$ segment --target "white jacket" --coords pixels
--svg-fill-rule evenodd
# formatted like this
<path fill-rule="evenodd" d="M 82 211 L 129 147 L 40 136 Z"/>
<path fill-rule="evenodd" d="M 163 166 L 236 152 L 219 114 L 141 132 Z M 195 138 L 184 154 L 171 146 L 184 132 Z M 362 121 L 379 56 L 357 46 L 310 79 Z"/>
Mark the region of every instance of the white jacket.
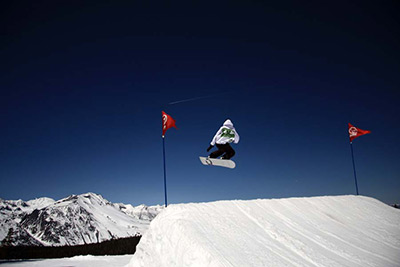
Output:
<path fill-rule="evenodd" d="M 217 132 L 213 138 L 210 144 L 213 146 L 216 144 L 223 144 L 230 143 L 234 142 L 236 144 L 238 143 L 240 138 L 239 135 L 234 127 L 232 123 L 228 118 L 224 123 L 223 125 Z"/>

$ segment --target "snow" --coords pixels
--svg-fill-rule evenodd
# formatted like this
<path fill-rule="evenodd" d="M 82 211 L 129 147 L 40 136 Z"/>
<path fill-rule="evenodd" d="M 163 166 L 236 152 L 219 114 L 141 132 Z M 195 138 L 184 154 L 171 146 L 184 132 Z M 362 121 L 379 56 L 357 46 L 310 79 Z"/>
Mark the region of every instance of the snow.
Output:
<path fill-rule="evenodd" d="M 165 207 L 160 205 L 152 206 L 140 205 L 135 207 L 129 204 L 119 204 L 122 211 L 127 214 L 139 220 L 150 221 L 154 219 L 164 208 Z"/>
<path fill-rule="evenodd" d="M 222 201 L 206 203 L 170 205 L 152 221 L 148 230 L 142 238 L 133 257 L 127 267 L 180 267 L 197 266 L 201 267 L 238 266 L 317 266 L 400 266 L 400 211 L 372 198 L 360 196 L 331 196 L 325 197 L 253 200 L 245 201 Z"/>
<path fill-rule="evenodd" d="M 7 242 L 16 245 L 30 245 L 34 244 L 53 245 L 72 245 L 90 243 L 95 243 L 115 238 L 142 235 L 147 229 L 151 220 L 164 208 L 161 206 L 150 206 L 140 205 L 135 207 L 129 204 L 126 205 L 122 203 L 115 204 L 105 199 L 100 195 L 93 193 L 88 193 L 79 195 L 72 195 L 66 198 L 56 201 L 50 198 L 45 197 L 27 201 L 19 200 L 4 200 L 0 199 L 0 246 L 7 236 Z M 9 228 L 13 228 L 13 234 L 8 236 Z"/>
<path fill-rule="evenodd" d="M 93 256 L 90 255 L 86 256 L 78 256 L 70 258 L 53 259 L 20 261 L 18 261 L 3 263 L 0 261 L 1 267 L 50 267 L 64 267 L 68 266 L 70 267 L 74 266 L 78 267 L 94 267 L 92 266 L 101 267 L 121 267 L 126 265 L 132 257 L 132 255 L 112 256 Z"/>
<path fill-rule="evenodd" d="M 139 235 L 147 230 L 150 220 L 139 220 L 121 210 L 121 204 L 114 204 L 106 200 L 100 195 L 92 193 L 87 193 L 80 195 L 73 195 L 55 202 L 44 210 L 48 213 L 46 221 L 58 221 L 58 229 L 54 229 L 54 226 L 49 230 L 54 236 L 53 231 L 59 232 L 63 230 L 63 235 L 58 236 L 60 242 L 56 245 L 68 245 L 100 242 L 114 238 L 133 236 Z M 38 231 L 34 235 L 28 226 L 28 231 L 32 236 L 46 245 L 54 245 L 53 239 L 46 241 L 44 235 L 46 231 Z M 66 224 L 74 226 L 67 228 L 63 226 Z M 36 228 L 36 226 L 31 227 Z"/>
<path fill-rule="evenodd" d="M 55 203 L 55 200 L 51 198 L 45 197 L 41 197 L 43 198 L 38 198 L 31 200 L 30 200 L 26 202 L 30 207 L 33 207 L 33 209 L 41 209 L 46 207 Z"/>

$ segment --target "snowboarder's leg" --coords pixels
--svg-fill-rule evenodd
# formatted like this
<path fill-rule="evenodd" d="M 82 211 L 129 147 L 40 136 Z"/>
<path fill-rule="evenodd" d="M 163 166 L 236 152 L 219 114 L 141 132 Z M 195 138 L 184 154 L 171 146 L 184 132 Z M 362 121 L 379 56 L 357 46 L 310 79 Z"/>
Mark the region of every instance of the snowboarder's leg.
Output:
<path fill-rule="evenodd" d="M 208 156 L 211 158 L 217 158 L 225 153 L 226 153 L 225 146 L 225 145 L 220 144 L 216 144 L 216 147 L 219 149 L 213 152 Z"/>
<path fill-rule="evenodd" d="M 228 159 L 232 158 L 235 154 L 235 151 L 234 150 L 229 144 L 225 144 L 225 149 L 224 147 L 225 153 L 222 158 L 223 159 Z"/>
<path fill-rule="evenodd" d="M 223 154 L 224 154 L 224 151 L 218 150 L 217 150 L 213 152 L 208 156 L 211 158 L 217 158 Z"/>
<path fill-rule="evenodd" d="M 232 158 L 235 154 L 235 152 L 232 147 L 228 144 L 216 144 L 218 150 L 210 154 L 210 158 L 217 158 L 222 155 L 222 159 L 228 159 Z"/>

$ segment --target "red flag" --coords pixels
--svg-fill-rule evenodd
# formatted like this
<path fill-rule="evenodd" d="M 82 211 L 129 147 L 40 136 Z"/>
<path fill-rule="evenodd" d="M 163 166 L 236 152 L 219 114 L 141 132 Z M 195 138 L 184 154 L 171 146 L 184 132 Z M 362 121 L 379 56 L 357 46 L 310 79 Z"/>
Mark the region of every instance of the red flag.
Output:
<path fill-rule="evenodd" d="M 348 124 L 348 130 L 350 139 L 350 143 L 351 142 L 356 138 L 362 135 L 371 133 L 371 131 L 367 130 L 363 130 L 356 127 L 349 123 Z"/>
<path fill-rule="evenodd" d="M 175 121 L 171 116 L 167 114 L 163 111 L 162 112 L 162 136 L 164 136 L 166 131 L 170 128 L 173 127 L 177 129 L 176 124 L 175 126 Z"/>

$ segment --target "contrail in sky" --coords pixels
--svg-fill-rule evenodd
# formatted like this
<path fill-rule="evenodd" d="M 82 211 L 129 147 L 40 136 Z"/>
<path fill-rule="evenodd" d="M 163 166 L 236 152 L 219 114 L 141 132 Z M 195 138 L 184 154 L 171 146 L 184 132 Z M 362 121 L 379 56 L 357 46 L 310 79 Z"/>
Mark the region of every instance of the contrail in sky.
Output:
<path fill-rule="evenodd" d="M 230 92 L 225 92 L 223 93 L 217 94 L 205 96 L 196 97 L 182 100 L 175 101 L 168 103 L 168 105 L 172 105 L 180 103 L 193 101 L 206 98 L 209 98 L 221 95 L 222 94 L 228 93 Z"/>

